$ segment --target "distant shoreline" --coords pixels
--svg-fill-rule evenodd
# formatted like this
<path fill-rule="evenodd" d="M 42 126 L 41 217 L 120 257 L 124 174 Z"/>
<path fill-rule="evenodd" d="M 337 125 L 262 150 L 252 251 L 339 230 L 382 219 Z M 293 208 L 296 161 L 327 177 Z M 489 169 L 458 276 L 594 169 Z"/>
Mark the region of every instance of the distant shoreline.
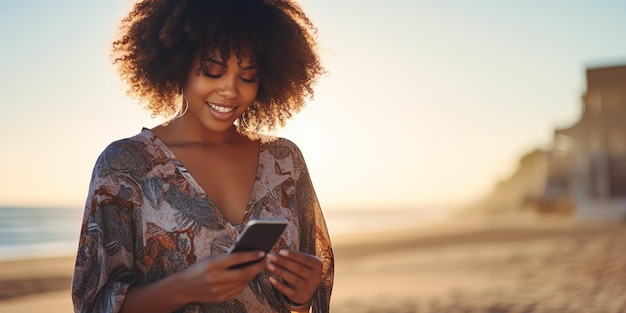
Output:
<path fill-rule="evenodd" d="M 62 208 L 16 207 L 4 206 L 0 208 L 0 261 L 7 260 L 33 259 L 74 255 L 77 247 L 82 215 L 82 210 Z M 374 211 L 370 210 L 365 212 L 341 210 L 330 210 L 325 213 L 327 226 L 332 237 L 353 234 L 360 234 L 397 229 L 411 229 L 428 225 L 444 220 L 446 215 L 438 211 L 386 210 Z"/>
<path fill-rule="evenodd" d="M 76 254 L 78 239 L 83 212 L 81 210 L 66 208 L 9 207 L 0 207 L 0 260 L 12 260 L 66 256 Z"/>
<path fill-rule="evenodd" d="M 518 226 L 499 224 L 489 226 L 479 223 L 448 223 L 444 222 L 428 228 L 404 229 L 406 230 L 373 232 L 362 234 L 351 234 L 331 236 L 337 258 L 343 260 L 358 258 L 404 250 L 410 251 L 449 246 L 465 246 L 474 244 L 497 243 L 548 239 L 553 238 L 578 237 L 582 238 L 613 230 L 621 231 L 626 228 L 626 224 L 618 223 L 595 225 L 529 226 L 525 224 Z M 55 256 L 37 256 L 20 259 L 0 260 L 0 300 L 44 292 L 68 289 L 73 271 L 74 253 Z"/>

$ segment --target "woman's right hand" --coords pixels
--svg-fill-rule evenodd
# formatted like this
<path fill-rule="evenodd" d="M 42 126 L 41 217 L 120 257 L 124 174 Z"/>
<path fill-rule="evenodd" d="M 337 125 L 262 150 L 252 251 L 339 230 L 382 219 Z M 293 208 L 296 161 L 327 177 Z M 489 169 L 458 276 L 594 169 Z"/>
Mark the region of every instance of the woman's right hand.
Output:
<path fill-rule="evenodd" d="M 206 303 L 215 302 L 224 302 L 229 300 L 241 292 L 253 278 L 265 269 L 265 262 L 262 262 L 266 254 L 261 251 L 252 251 L 250 252 L 240 252 L 229 254 L 214 255 L 200 260 L 185 270 L 180 273 L 182 279 L 179 291 L 181 292 L 185 303 L 196 302 Z M 244 267 L 235 269 L 229 269 L 231 266 L 255 260 L 261 261 Z"/>
<path fill-rule="evenodd" d="M 225 302 L 239 294 L 255 276 L 266 268 L 265 255 L 262 251 L 253 251 L 251 252 L 240 252 L 229 254 L 214 255 L 200 260 L 185 270 L 178 272 L 152 284 L 135 286 L 130 288 L 121 309 L 122 313 L 126 312 L 141 313 L 171 312 L 191 302 L 209 303 L 214 302 Z M 228 269 L 232 266 L 255 260 L 261 261 L 238 269 Z"/>

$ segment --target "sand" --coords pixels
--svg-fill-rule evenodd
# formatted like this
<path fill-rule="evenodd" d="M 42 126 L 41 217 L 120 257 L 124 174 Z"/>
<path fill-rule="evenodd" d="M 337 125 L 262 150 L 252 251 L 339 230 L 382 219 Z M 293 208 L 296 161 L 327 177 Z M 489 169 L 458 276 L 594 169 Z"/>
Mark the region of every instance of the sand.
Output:
<path fill-rule="evenodd" d="M 480 222 L 449 223 L 421 229 L 337 237 L 333 237 L 336 255 L 336 276 L 332 302 L 332 312 L 344 313 L 357 312 L 431 312 L 514 313 L 551 312 L 626 313 L 626 223 L 581 225 L 565 222 Z M 0 312 L 72 312 L 69 289 L 73 257 L 0 263 Z"/>
<path fill-rule="evenodd" d="M 58 257 L 13 261 L 0 262 L 0 312 L 48 312 L 52 313 L 61 312 L 73 312 L 70 296 L 70 287 L 74 261 L 74 257 Z"/>

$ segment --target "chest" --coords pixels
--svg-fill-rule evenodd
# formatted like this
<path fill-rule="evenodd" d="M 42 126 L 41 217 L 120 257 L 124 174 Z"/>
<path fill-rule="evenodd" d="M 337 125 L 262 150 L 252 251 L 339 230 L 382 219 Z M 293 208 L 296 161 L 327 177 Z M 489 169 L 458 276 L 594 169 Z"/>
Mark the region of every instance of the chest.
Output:
<path fill-rule="evenodd" d="M 189 147 L 172 149 L 179 160 L 206 195 L 212 200 L 227 220 L 234 225 L 240 224 L 242 220 L 256 180 L 259 157 L 259 145 L 234 145 L 232 146 L 210 147 Z"/>

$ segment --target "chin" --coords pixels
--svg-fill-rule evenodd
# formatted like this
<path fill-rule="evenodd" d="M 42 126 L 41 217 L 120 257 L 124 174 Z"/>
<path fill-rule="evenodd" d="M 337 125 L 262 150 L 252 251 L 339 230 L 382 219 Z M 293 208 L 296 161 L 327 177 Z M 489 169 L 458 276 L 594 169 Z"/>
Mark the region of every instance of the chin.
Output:
<path fill-rule="evenodd" d="M 232 122 L 221 122 L 217 123 L 213 121 L 208 123 L 204 123 L 204 128 L 211 132 L 219 133 L 223 132 L 227 132 L 235 127 L 234 121 Z"/>

